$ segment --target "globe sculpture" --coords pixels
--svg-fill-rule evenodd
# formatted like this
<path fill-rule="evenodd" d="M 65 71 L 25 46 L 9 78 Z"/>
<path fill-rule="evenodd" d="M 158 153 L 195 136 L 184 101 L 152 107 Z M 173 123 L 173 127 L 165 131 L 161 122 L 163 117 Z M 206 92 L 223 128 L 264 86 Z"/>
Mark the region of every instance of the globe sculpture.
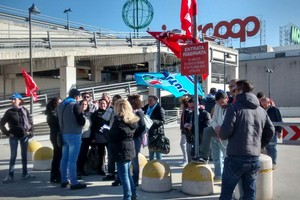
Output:
<path fill-rule="evenodd" d="M 153 8 L 149 1 L 147 0 L 128 0 L 124 5 L 122 11 L 122 16 L 123 20 L 126 25 L 134 30 L 135 31 L 133 32 L 138 34 L 140 28 L 141 29 L 147 27 L 151 22 L 153 18 L 154 12 Z"/>

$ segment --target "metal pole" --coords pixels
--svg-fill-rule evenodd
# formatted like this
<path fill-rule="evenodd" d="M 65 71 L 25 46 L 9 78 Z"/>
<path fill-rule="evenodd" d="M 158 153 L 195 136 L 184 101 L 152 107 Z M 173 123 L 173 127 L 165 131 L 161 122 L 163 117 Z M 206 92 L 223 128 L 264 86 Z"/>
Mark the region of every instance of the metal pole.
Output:
<path fill-rule="evenodd" d="M 200 135 L 199 130 L 198 117 L 199 119 L 198 112 L 198 75 L 194 75 L 194 119 L 195 137 L 195 157 L 198 158 L 199 156 L 199 147 L 200 149 L 199 139 Z M 197 15 L 193 16 L 193 37 L 196 38 L 197 38 Z"/>
<path fill-rule="evenodd" d="M 69 17 L 69 10 L 67 13 L 67 26 L 68 30 L 70 30 L 70 26 Z"/>
<path fill-rule="evenodd" d="M 31 19 L 31 13 L 29 10 L 29 50 L 30 64 L 29 62 L 30 74 L 31 78 L 33 78 L 32 60 L 32 34 Z M 33 113 L 33 98 L 31 93 L 30 95 L 30 113 L 31 117 Z"/>
<path fill-rule="evenodd" d="M 159 40 L 155 40 L 157 41 L 157 59 L 156 57 L 157 61 L 157 64 L 156 69 L 157 67 L 157 72 L 160 73 L 161 71 L 161 50 L 160 48 L 161 44 Z M 157 93 L 156 91 L 157 98 L 158 97 L 160 105 L 162 103 L 161 100 L 161 91 L 160 89 L 156 89 Z"/>
<path fill-rule="evenodd" d="M 225 78 L 226 74 L 226 54 L 224 51 L 224 70 L 223 68 L 224 72 L 223 77 L 224 88 L 224 92 L 226 92 L 226 82 Z"/>
<path fill-rule="evenodd" d="M 269 72 L 268 75 L 268 92 L 269 98 L 271 98 L 271 94 L 270 89 L 271 85 L 270 87 L 271 84 L 270 81 L 271 83 L 270 78 L 271 72 Z"/>

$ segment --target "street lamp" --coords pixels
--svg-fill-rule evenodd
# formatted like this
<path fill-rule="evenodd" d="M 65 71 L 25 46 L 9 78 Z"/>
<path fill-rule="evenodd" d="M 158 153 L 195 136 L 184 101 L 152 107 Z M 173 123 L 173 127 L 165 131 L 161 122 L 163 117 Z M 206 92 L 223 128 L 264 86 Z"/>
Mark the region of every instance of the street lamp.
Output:
<path fill-rule="evenodd" d="M 67 9 L 65 9 L 64 12 L 65 13 L 67 14 L 67 29 L 70 30 L 70 26 L 69 17 L 69 12 L 72 12 L 71 8 Z"/>
<path fill-rule="evenodd" d="M 29 62 L 30 74 L 31 78 L 33 78 L 33 74 L 32 63 L 33 63 L 32 56 L 32 34 L 31 19 L 31 15 L 34 14 L 40 14 L 40 12 L 37 7 L 33 4 L 32 5 L 28 10 L 29 12 L 29 50 L 30 64 Z M 33 111 L 33 98 L 31 93 L 30 100 L 30 113 L 32 117 Z"/>
<path fill-rule="evenodd" d="M 224 67 L 223 71 L 224 69 L 223 73 L 224 72 L 223 76 L 224 86 L 224 92 L 226 92 L 226 60 L 227 58 L 231 58 L 230 54 L 225 52 L 224 53 L 224 65 L 223 69 Z"/>
<path fill-rule="evenodd" d="M 268 97 L 271 98 L 271 73 L 273 73 L 273 70 L 269 68 L 267 69 L 266 70 L 267 74 L 268 72 Z"/>

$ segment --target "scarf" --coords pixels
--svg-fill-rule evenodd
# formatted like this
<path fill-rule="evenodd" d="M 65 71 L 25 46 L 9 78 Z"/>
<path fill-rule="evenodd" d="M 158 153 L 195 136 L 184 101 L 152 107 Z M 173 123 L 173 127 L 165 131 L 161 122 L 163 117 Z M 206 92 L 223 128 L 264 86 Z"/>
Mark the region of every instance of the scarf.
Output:
<path fill-rule="evenodd" d="M 146 112 L 146 113 L 150 118 L 151 116 L 153 111 L 156 107 L 158 105 L 157 101 L 152 108 L 149 104 Z"/>

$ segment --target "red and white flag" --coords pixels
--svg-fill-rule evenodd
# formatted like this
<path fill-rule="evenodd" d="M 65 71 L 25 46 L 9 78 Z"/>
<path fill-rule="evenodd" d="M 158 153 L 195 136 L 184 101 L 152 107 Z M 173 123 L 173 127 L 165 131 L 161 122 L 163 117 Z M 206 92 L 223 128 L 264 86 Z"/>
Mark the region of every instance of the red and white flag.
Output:
<path fill-rule="evenodd" d="M 180 19 L 181 23 L 181 27 L 183 34 L 192 37 L 193 35 L 193 18 L 196 14 L 197 16 L 197 4 L 196 0 L 182 0 L 181 5 Z"/>
<path fill-rule="evenodd" d="M 24 81 L 26 86 L 25 90 L 26 96 L 28 96 L 32 95 L 33 97 L 33 101 L 37 101 L 38 99 L 38 98 L 36 93 L 38 89 L 39 89 L 34 81 L 30 75 L 22 68 L 21 71 L 22 69 L 23 78 L 24 76 Z"/>

